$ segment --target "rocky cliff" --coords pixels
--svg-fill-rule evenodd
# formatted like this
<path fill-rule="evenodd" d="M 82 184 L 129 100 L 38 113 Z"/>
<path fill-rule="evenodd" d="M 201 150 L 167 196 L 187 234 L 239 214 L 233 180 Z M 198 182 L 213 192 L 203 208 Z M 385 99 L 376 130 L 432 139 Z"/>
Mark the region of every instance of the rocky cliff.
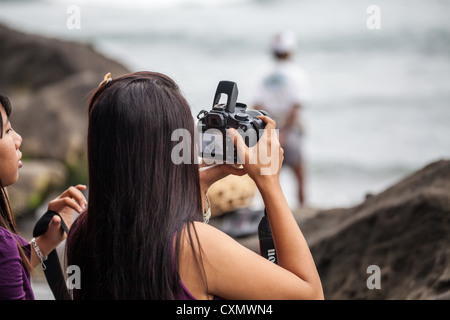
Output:
<path fill-rule="evenodd" d="M 429 165 L 377 195 L 368 197 L 363 203 L 352 208 L 329 210 L 319 213 L 312 218 L 299 222 L 309 244 L 322 280 L 326 298 L 331 299 L 450 299 L 450 161 L 442 160 Z M 370 289 L 375 272 L 368 270 L 369 265 L 379 267 L 379 288 Z"/>

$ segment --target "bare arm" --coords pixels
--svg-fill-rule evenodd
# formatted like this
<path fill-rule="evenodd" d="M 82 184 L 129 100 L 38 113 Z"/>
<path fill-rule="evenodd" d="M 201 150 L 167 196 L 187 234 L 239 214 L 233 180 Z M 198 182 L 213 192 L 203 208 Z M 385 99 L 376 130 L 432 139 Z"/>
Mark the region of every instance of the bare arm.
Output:
<path fill-rule="evenodd" d="M 323 296 L 320 280 L 315 264 L 305 239 L 297 223 L 294 218 L 278 182 L 278 183 L 267 183 L 266 185 L 259 187 L 268 214 L 271 227 L 279 265 L 297 276 L 304 281 L 305 292 L 306 291 L 313 295 Z"/>
<path fill-rule="evenodd" d="M 199 223 L 195 225 L 199 237 L 206 277 L 207 287 L 207 294 L 229 299 L 323 299 L 322 286 L 313 259 L 306 242 L 293 216 L 281 189 L 278 176 L 280 170 L 276 170 L 271 174 L 261 174 L 261 169 L 269 167 L 273 164 L 261 160 L 253 165 L 248 161 L 243 165 L 246 172 L 255 182 L 261 193 L 268 213 L 276 248 L 279 265 L 274 264 L 241 245 L 233 239 L 215 228 Z M 267 146 L 271 150 L 280 150 L 270 154 L 271 160 L 280 169 L 283 156 L 276 135 L 263 136 L 259 143 L 259 147 Z M 242 138 L 231 133 L 237 146 L 239 154 L 247 160 L 251 157 L 251 153 L 258 150 L 239 145 L 238 140 Z M 189 288 L 194 288 L 193 284 L 192 269 L 188 270 L 185 263 L 181 276 Z M 261 117 L 267 124 L 266 133 L 275 128 L 275 122 L 268 117 Z"/>

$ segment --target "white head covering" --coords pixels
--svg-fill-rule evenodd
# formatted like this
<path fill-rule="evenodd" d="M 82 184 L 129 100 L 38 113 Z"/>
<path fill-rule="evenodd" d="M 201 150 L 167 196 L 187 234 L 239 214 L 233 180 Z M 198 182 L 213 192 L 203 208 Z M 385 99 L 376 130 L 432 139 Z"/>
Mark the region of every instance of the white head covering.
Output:
<path fill-rule="evenodd" d="M 295 34 L 292 30 L 288 30 L 281 33 L 277 34 L 274 38 L 272 42 L 272 48 L 276 53 L 283 54 L 288 54 L 292 53 L 295 49 L 296 45 L 296 38 Z"/>

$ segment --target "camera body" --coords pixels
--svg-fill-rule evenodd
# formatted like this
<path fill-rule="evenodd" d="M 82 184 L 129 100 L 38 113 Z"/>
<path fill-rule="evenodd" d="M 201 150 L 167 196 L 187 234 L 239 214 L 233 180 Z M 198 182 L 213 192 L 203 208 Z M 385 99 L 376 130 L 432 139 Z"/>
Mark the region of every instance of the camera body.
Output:
<path fill-rule="evenodd" d="M 238 163 L 239 161 L 236 149 L 228 134 L 228 128 L 234 128 L 242 135 L 247 146 L 252 147 L 257 143 L 265 127 L 265 123 L 257 117 L 261 115 L 270 116 L 267 112 L 260 110 L 248 110 L 245 104 L 237 102 L 238 91 L 236 82 L 226 81 L 220 81 L 215 94 L 212 108 L 210 112 L 203 110 L 196 116 L 199 120 L 197 125 L 200 139 L 200 156 L 205 159 L 211 159 L 216 160 L 209 162 L 224 163 Z M 227 95 L 227 100 L 224 104 L 219 103 L 222 94 Z"/>

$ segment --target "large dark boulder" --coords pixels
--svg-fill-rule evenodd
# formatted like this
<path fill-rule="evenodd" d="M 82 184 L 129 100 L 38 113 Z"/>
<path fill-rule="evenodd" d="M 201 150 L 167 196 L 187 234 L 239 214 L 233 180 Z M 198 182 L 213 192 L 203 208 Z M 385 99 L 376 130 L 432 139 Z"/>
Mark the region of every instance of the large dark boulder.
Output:
<path fill-rule="evenodd" d="M 81 72 L 92 72 L 100 81 L 108 71 L 115 75 L 127 73 L 127 69 L 119 63 L 96 52 L 90 44 L 86 44 L 60 40 L 16 31 L 0 24 L 0 88 L 1 92 L 8 95 L 13 92 L 36 91 Z"/>
<path fill-rule="evenodd" d="M 24 181 L 40 181 L 38 190 L 47 193 L 56 187 L 65 189 L 69 183 L 87 183 L 86 139 L 87 135 L 87 106 L 90 96 L 106 73 L 111 72 L 115 77 L 129 72 L 124 66 L 95 51 L 91 45 L 71 42 L 22 33 L 0 25 L 0 93 L 9 96 L 13 106 L 11 121 L 14 128 L 23 138 L 22 149 L 24 166 L 22 170 Z M 30 193 L 25 183 L 21 183 L 19 175 L 19 182 L 11 188 L 10 196 L 14 211 L 17 215 L 33 209 L 37 204 L 36 199 L 44 198 L 45 194 Z M 57 177 L 67 177 L 58 183 L 52 179 L 42 179 L 43 175 L 53 174 L 55 167 L 61 173 L 61 165 L 67 168 Z M 49 185 L 42 185 L 47 180 Z"/>
<path fill-rule="evenodd" d="M 9 96 L 13 104 L 13 113 L 11 117 L 15 130 L 21 134 L 23 138 L 22 151 L 26 157 L 56 159 L 73 166 L 83 159 L 85 155 L 85 139 L 87 131 L 87 104 L 91 94 L 106 73 L 110 72 L 116 76 L 129 72 L 124 66 L 96 52 L 90 45 L 65 41 L 27 34 L 12 30 L 0 25 L 0 92 Z"/>
<path fill-rule="evenodd" d="M 401 181 L 380 194 L 368 197 L 363 203 L 352 208 L 328 210 L 302 222 L 301 227 L 309 244 L 321 277 L 326 299 L 450 299 L 450 161 L 442 160 L 431 164 Z M 380 268 L 380 289 L 369 289 L 366 281 L 373 274 L 366 269 L 373 264 Z"/>

